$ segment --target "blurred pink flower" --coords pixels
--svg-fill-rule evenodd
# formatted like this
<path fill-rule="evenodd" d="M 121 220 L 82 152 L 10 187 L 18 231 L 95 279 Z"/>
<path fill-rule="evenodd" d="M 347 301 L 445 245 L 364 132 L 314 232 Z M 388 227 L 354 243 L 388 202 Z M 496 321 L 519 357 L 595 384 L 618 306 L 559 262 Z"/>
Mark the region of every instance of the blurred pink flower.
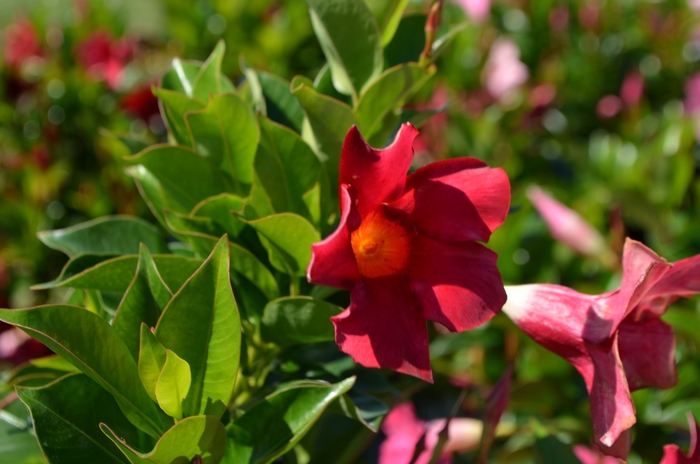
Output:
<path fill-rule="evenodd" d="M 659 464 L 700 464 L 700 446 L 698 446 L 698 437 L 700 434 L 700 429 L 697 425 L 692 413 L 687 414 L 689 424 L 690 434 L 690 447 L 687 455 L 683 454 L 678 446 L 674 444 L 664 445 L 664 454 Z"/>
<path fill-rule="evenodd" d="M 123 72 L 126 65 L 131 61 L 134 51 L 134 45 L 127 38 L 113 39 L 106 31 L 97 31 L 76 47 L 77 58 L 87 74 L 95 79 L 105 81 L 109 88 L 113 90 L 119 87 L 123 80 Z"/>
<path fill-rule="evenodd" d="M 600 99 L 596 106 L 596 113 L 600 119 L 608 119 L 613 117 L 619 113 L 622 107 L 621 99 L 614 95 L 606 95 Z"/>
<path fill-rule="evenodd" d="M 639 105 L 643 95 L 644 89 L 644 78 L 642 74 L 635 71 L 631 71 L 626 74 L 621 87 L 620 96 L 622 101 L 627 108 L 633 108 Z"/>
<path fill-rule="evenodd" d="M 677 378 L 674 356 L 675 338 L 671 327 L 659 319 L 671 303 L 681 297 L 687 298 L 700 292 L 700 254 L 671 264 L 639 242 L 627 239 L 624 247 L 622 279 L 620 289 L 599 295 L 587 295 L 559 285 L 540 284 L 506 287 L 508 300 L 503 310 L 518 326 L 539 344 L 570 362 L 583 376 L 590 396 L 594 438 L 602 445 L 604 453 L 625 459 L 629 449 L 629 428 L 636 422 L 635 409 L 629 392 L 647 387 L 670 388 L 676 384 Z"/>
<path fill-rule="evenodd" d="M 608 267 L 614 268 L 620 266 L 617 258 L 600 233 L 596 230 L 582 217 L 578 213 L 559 202 L 535 185 L 527 189 L 527 196 L 543 219 L 553 238 L 571 248 L 578 253 L 584 256 L 596 258 Z"/>
<path fill-rule="evenodd" d="M 619 459 L 612 457 L 603 455 L 599 450 L 586 447 L 582 445 L 576 445 L 573 447 L 573 451 L 577 458 L 580 460 L 582 464 L 619 464 Z"/>
<path fill-rule="evenodd" d="M 580 7 L 579 12 L 579 22 L 584 28 L 591 29 L 595 28 L 599 24 L 600 14 L 600 10 L 601 8 L 597 1 L 589 1 Z"/>
<path fill-rule="evenodd" d="M 42 57 L 43 53 L 38 35 L 32 24 L 28 20 L 24 19 L 16 22 L 6 27 L 4 34 L 4 59 L 6 64 L 15 69 L 19 69 L 26 60 L 33 57 Z"/>
<path fill-rule="evenodd" d="M 414 406 L 410 401 L 396 406 L 387 416 L 382 425 L 382 431 L 388 436 L 381 444 L 379 454 L 379 464 L 408 464 L 412 462 L 419 464 L 428 464 L 439 439 L 438 435 L 445 425 L 447 419 L 442 419 L 425 422 L 416 417 Z M 439 464 L 450 464 L 452 460 L 451 454 L 455 452 L 464 452 L 472 450 L 478 447 L 483 428 L 481 420 L 467 418 L 452 418 L 448 426 L 448 439 L 442 450 Z M 415 461 L 411 461 L 416 448 L 422 440 L 424 446 L 423 450 Z"/>
<path fill-rule="evenodd" d="M 478 23 L 482 22 L 488 18 L 490 14 L 490 0 L 454 0 L 452 1 L 461 7 L 467 16 L 468 16 L 474 21 Z"/>
<path fill-rule="evenodd" d="M 482 72 L 482 81 L 486 88 L 493 97 L 503 103 L 507 103 L 512 100 L 517 89 L 527 81 L 529 74 L 527 66 L 519 60 L 520 52 L 517 44 L 512 40 L 503 38 L 499 38 L 492 44 L 489 56 Z"/>

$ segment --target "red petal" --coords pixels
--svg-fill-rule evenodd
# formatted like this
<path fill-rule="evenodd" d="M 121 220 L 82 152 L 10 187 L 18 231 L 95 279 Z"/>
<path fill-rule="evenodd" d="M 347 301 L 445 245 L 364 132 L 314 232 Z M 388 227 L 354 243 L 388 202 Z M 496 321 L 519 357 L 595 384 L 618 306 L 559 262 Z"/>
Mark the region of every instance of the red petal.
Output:
<path fill-rule="evenodd" d="M 676 366 L 674 357 L 675 349 L 675 338 L 671 327 L 657 318 L 653 318 L 643 321 L 632 321 L 628 318 L 620 324 L 618 334 L 618 343 L 619 351 L 630 390 L 652 387 L 664 389 L 673 387 L 677 382 Z"/>
<path fill-rule="evenodd" d="M 311 283 L 330 286 L 351 290 L 360 277 L 355 257 L 350 243 L 351 226 L 357 227 L 359 219 L 356 212 L 351 211 L 352 200 L 345 185 L 340 185 L 340 198 L 341 218 L 337 229 L 329 236 L 321 242 L 312 245 L 312 256 L 307 272 L 307 280 Z"/>
<path fill-rule="evenodd" d="M 591 415 L 595 437 L 605 446 L 610 447 L 616 442 L 622 433 L 630 428 L 636 421 L 634 408 L 618 351 L 616 336 L 602 345 L 589 345 L 588 350 L 594 365 L 594 376 L 592 382 L 588 384 L 591 406 Z"/>
<path fill-rule="evenodd" d="M 618 439 L 609 447 L 604 445 L 598 440 L 594 439 L 595 444 L 601 452 L 607 455 L 600 464 L 618 464 L 620 461 L 616 458 L 618 458 L 626 462 L 628 456 L 631 448 L 631 434 L 629 429 L 621 433 Z"/>
<path fill-rule="evenodd" d="M 496 253 L 475 242 L 451 243 L 438 241 L 416 234 L 412 243 L 411 261 L 409 269 L 409 278 L 412 291 L 419 299 L 426 318 L 440 323 L 452 331 L 463 331 L 472 329 L 481 325 L 498 313 L 507 299 L 496 263 L 497 259 Z"/>
<path fill-rule="evenodd" d="M 372 149 L 359 132 L 356 126 L 351 127 L 347 134 L 343 145 L 340 164 L 340 183 L 352 185 L 357 191 L 356 207 L 362 218 L 376 209 L 382 203 L 394 200 L 400 196 L 404 189 L 407 173 L 412 161 L 413 155 L 412 143 L 418 132 L 412 125 L 407 123 L 400 128 L 393 143 L 385 149 Z"/>
<path fill-rule="evenodd" d="M 342 351 L 351 355 L 354 360 L 367 367 L 387 368 L 411 375 L 432 382 L 432 374 L 429 357 L 428 335 L 425 320 L 419 308 L 418 303 L 411 292 L 407 281 L 401 278 L 389 278 L 387 279 L 368 279 L 357 283 L 352 291 L 350 307 L 340 315 L 330 318 L 335 325 L 336 341 Z"/>
<path fill-rule="evenodd" d="M 608 294 L 601 298 L 594 308 L 596 317 L 591 317 L 586 329 L 584 337 L 589 343 L 598 344 L 610 338 L 622 321 L 643 298 L 656 282 L 667 272 L 671 265 L 646 246 L 628 238 L 625 243 L 623 254 L 623 261 L 622 282 L 619 290 Z"/>
<path fill-rule="evenodd" d="M 694 460 L 684 455 L 680 448 L 676 445 L 671 444 L 663 446 L 664 454 L 659 464 L 697 464 L 699 461 Z"/>
<path fill-rule="evenodd" d="M 501 168 L 490 168 L 482 161 L 472 158 L 458 158 L 429 164 L 408 177 L 404 195 L 390 206 L 410 215 L 412 223 L 418 231 L 435 239 L 451 241 L 488 241 L 492 232 L 503 223 L 508 212 L 510 201 L 510 187 L 508 177 Z"/>
<path fill-rule="evenodd" d="M 426 424 L 417 418 L 413 404 L 410 402 L 406 402 L 394 407 L 382 423 L 382 430 L 387 437 L 380 446 L 379 453 L 379 464 L 389 464 L 410 463 L 415 451 L 416 446 L 426 431 Z"/>
<path fill-rule="evenodd" d="M 673 263 L 673 267 L 652 287 L 647 296 L 653 298 L 653 297 L 670 295 L 688 298 L 700 293 L 700 255 L 696 255 Z"/>

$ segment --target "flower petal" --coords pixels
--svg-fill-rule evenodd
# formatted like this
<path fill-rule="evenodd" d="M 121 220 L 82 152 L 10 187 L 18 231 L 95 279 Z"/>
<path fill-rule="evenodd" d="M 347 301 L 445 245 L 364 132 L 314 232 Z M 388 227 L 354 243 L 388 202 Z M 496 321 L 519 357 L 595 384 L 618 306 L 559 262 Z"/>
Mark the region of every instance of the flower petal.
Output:
<path fill-rule="evenodd" d="M 503 223 L 508 212 L 510 201 L 510 186 L 508 178 L 501 168 L 491 168 L 481 161 L 473 158 L 457 158 L 432 163 L 418 170 L 408 177 L 405 191 L 401 198 L 388 206 L 410 215 L 410 221 L 418 231 L 435 239 L 450 241 L 488 241 L 492 232 Z"/>
<path fill-rule="evenodd" d="M 419 308 L 417 301 L 411 292 L 407 281 L 403 278 L 387 278 L 359 281 L 352 290 L 350 307 L 342 313 L 331 318 L 335 326 L 336 341 L 342 351 L 351 355 L 354 360 L 367 367 L 388 368 L 432 382 L 432 374 L 429 357 L 428 336 L 425 320 Z"/>
<path fill-rule="evenodd" d="M 641 243 L 628 238 L 625 243 L 623 254 L 623 261 L 622 282 L 619 290 L 608 294 L 601 298 L 594 307 L 595 317 L 591 317 L 584 333 L 584 337 L 590 344 L 598 344 L 610 338 L 624 318 L 634 309 L 652 287 L 670 269 L 671 265 L 652 250 Z"/>
<path fill-rule="evenodd" d="M 621 433 L 618 439 L 614 442 L 612 446 L 607 446 L 594 438 L 594 443 L 599 450 L 606 456 L 600 464 L 607 464 L 609 461 L 613 464 L 617 464 L 620 462 L 618 458 L 626 462 L 628 456 L 631 448 L 631 434 L 629 429 Z"/>
<path fill-rule="evenodd" d="M 697 464 L 698 461 L 690 458 L 683 454 L 683 453 L 677 445 L 672 444 L 663 446 L 664 453 L 662 458 L 659 464 Z"/>
<path fill-rule="evenodd" d="M 312 255 L 310 263 L 307 269 L 307 280 L 312 283 L 351 290 L 360 277 L 355 257 L 350 242 L 351 226 L 355 228 L 359 225 L 359 219 L 351 207 L 352 201 L 346 185 L 340 185 L 340 198 L 341 218 L 338 227 L 332 234 L 322 241 L 312 245 Z"/>
<path fill-rule="evenodd" d="M 657 318 L 653 318 L 642 321 L 632 321 L 628 318 L 620 324 L 618 334 L 618 346 L 628 384 L 631 391 L 643 388 L 653 387 L 664 389 L 673 387 L 678 381 L 674 356 L 675 352 L 675 337 L 671 327 Z"/>
<path fill-rule="evenodd" d="M 426 318 L 440 323 L 452 331 L 463 331 L 472 329 L 481 325 L 498 313 L 507 299 L 496 263 L 497 257 L 496 253 L 475 242 L 451 243 L 438 241 L 416 234 L 412 243 L 411 263 L 409 269 L 409 278 L 411 289 L 419 300 Z"/>
<path fill-rule="evenodd" d="M 696 255 L 673 263 L 673 267 L 665 273 L 661 279 L 655 284 L 647 294 L 645 300 L 653 298 L 669 296 L 688 298 L 700 293 L 700 255 Z"/>
<path fill-rule="evenodd" d="M 595 437 L 605 446 L 610 447 L 615 443 L 623 432 L 627 430 L 636 422 L 635 411 L 619 354 L 617 344 L 617 337 L 615 336 L 601 345 L 589 345 L 588 350 L 594 366 L 594 374 L 592 382 L 587 382 L 591 404 L 591 415 Z"/>
<path fill-rule="evenodd" d="M 340 164 L 340 183 L 352 185 L 357 190 L 356 206 L 359 213 L 362 218 L 375 210 L 382 203 L 394 200 L 403 192 L 406 180 L 406 175 L 413 159 L 413 141 L 419 132 L 410 123 L 402 125 L 392 144 L 384 149 L 373 149 L 363 138 L 356 126 L 351 127 L 347 134 L 343 145 Z"/>
<path fill-rule="evenodd" d="M 387 437 L 380 445 L 379 454 L 379 464 L 406 464 L 410 463 L 415 451 L 416 446 L 426 432 L 426 424 L 417 418 L 413 404 L 409 401 L 401 404 L 392 409 L 382 423 L 382 430 Z"/>

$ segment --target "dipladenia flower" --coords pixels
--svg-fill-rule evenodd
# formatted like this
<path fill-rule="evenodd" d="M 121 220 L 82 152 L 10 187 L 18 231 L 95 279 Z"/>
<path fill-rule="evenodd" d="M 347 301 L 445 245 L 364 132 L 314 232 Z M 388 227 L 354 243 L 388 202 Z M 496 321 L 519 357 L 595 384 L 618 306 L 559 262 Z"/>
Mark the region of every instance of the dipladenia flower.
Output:
<path fill-rule="evenodd" d="M 700 446 L 698 446 L 698 437 L 700 434 L 700 427 L 698 427 L 692 413 L 687 413 L 690 432 L 690 447 L 687 455 L 683 453 L 677 445 L 672 444 L 664 446 L 664 454 L 659 464 L 700 464 Z"/>
<path fill-rule="evenodd" d="M 493 169 L 473 158 L 459 158 L 432 163 L 407 176 L 413 155 L 412 144 L 418 132 L 411 124 L 403 124 L 391 146 L 384 149 L 372 149 L 354 126 L 347 134 L 341 153 L 339 188 L 341 219 L 337 230 L 323 241 L 313 245 L 311 262 L 307 271 L 308 280 L 313 283 L 351 290 L 351 303 L 348 309 L 333 318 L 338 346 L 364 366 L 388 368 L 432 381 L 429 357 L 426 319 L 437 321 L 452 331 L 468 330 L 483 324 L 499 311 L 506 299 L 494 252 L 476 242 L 488 240 L 492 231 L 503 223 L 508 211 L 510 196 L 508 177 L 501 169 Z"/>
<path fill-rule="evenodd" d="M 627 239 L 623 252 L 622 281 L 619 289 L 599 295 L 587 295 L 559 285 L 541 284 L 506 287 L 508 301 L 503 310 L 520 328 L 541 345 L 569 361 L 583 375 L 590 397 L 594 436 L 607 454 L 625 458 L 629 450 L 629 428 L 636 422 L 634 406 L 629 391 L 648 387 L 669 388 L 675 385 L 677 378 L 674 356 L 675 340 L 671 327 L 661 321 L 660 317 L 671 303 L 681 297 L 689 297 L 700 292 L 700 254 L 671 264 L 639 242 Z"/>

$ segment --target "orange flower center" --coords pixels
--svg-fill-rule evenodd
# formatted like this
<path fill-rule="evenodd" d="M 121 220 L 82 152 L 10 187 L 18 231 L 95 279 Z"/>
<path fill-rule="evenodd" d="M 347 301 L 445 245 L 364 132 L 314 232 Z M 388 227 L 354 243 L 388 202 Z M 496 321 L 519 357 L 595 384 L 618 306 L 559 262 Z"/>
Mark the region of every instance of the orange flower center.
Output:
<path fill-rule="evenodd" d="M 381 213 L 375 212 L 365 218 L 358 229 L 351 234 L 351 245 L 356 258 L 360 274 L 366 277 L 373 278 L 382 277 L 397 274 L 404 270 L 408 262 L 410 251 L 411 240 L 407 231 L 401 226 L 389 220 Z"/>

